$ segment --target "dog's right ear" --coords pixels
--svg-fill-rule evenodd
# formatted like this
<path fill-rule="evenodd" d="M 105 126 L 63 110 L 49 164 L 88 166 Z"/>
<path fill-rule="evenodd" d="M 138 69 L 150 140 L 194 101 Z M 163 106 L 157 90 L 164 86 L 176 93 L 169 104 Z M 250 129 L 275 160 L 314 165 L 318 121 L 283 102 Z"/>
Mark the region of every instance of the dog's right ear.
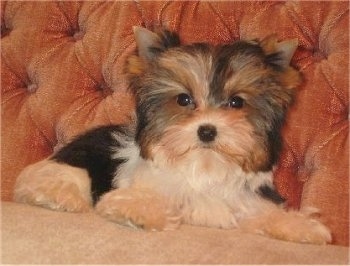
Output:
<path fill-rule="evenodd" d="M 159 31 L 153 32 L 145 28 L 137 26 L 134 26 L 133 29 L 138 51 L 138 55 L 145 61 L 148 62 L 156 58 L 159 54 L 167 49 L 172 47 L 179 46 L 180 44 L 179 38 L 177 34 L 164 29 Z"/>
<path fill-rule="evenodd" d="M 137 47 L 137 54 L 129 56 L 127 60 L 126 68 L 126 72 L 130 74 L 131 77 L 140 75 L 146 71 L 149 66 L 148 65 L 153 61 L 163 52 L 169 48 L 179 46 L 180 44 L 179 38 L 177 34 L 164 29 L 153 32 L 142 27 L 134 26 L 133 29 Z"/>

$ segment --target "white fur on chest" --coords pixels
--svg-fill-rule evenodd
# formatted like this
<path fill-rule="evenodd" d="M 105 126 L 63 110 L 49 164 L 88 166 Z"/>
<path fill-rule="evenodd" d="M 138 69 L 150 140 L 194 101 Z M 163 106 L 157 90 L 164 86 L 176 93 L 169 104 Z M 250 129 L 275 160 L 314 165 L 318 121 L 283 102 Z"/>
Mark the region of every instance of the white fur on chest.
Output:
<path fill-rule="evenodd" d="M 167 197 L 175 209 L 181 213 L 183 221 L 189 224 L 218 227 L 223 228 L 232 228 L 237 226 L 237 222 L 241 218 L 254 215 L 258 213 L 270 203 L 263 200 L 254 192 L 260 185 L 272 183 L 272 172 L 246 173 L 238 166 L 228 162 L 218 154 L 209 149 L 205 149 L 195 150 L 190 152 L 180 160 L 173 162 L 165 161 L 166 156 L 160 151 L 153 160 L 144 160 L 139 155 L 139 148 L 135 145 L 128 145 L 128 147 L 117 152 L 117 157 L 128 157 L 128 162 L 121 166 L 115 178 L 115 186 L 120 188 L 133 187 L 145 188 L 150 189 Z"/>

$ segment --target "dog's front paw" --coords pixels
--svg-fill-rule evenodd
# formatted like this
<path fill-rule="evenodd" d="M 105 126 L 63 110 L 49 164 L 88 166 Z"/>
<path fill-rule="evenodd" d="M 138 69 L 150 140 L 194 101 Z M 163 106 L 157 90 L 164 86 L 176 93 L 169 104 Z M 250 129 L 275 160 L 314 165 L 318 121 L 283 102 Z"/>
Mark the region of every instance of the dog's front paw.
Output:
<path fill-rule="evenodd" d="M 330 231 L 327 227 L 317 220 L 312 217 L 313 213 L 308 212 L 288 211 L 281 214 L 277 214 L 276 219 L 271 219 L 270 222 L 272 223 L 265 227 L 265 231 L 272 236 L 279 239 L 303 243 L 318 244 L 325 244 L 330 243 L 332 239 Z"/>
<path fill-rule="evenodd" d="M 143 190 L 128 188 L 130 189 L 117 189 L 105 194 L 96 205 L 96 209 L 97 213 L 111 221 L 124 225 L 140 228 L 147 230 L 161 231 L 162 230 L 174 230 L 178 228 L 181 221 L 181 217 L 175 214 L 173 210 L 170 207 L 166 199 L 160 195 L 148 190 Z"/>
<path fill-rule="evenodd" d="M 316 244 L 325 244 L 331 242 L 331 235 L 329 229 L 324 225 L 320 222 L 303 214 L 295 212 L 289 215 L 289 221 L 285 221 L 284 225 L 282 221 L 280 222 L 276 221 L 277 225 L 271 227 L 268 233 L 277 238 L 296 242 Z"/>
<path fill-rule="evenodd" d="M 312 217 L 314 213 L 293 211 L 286 211 L 282 209 L 277 209 L 262 215 L 248 219 L 241 223 L 241 228 L 247 231 L 270 236 L 277 239 L 301 243 L 320 244 L 328 244 L 332 239 L 330 231 L 327 227 L 317 220 Z"/>

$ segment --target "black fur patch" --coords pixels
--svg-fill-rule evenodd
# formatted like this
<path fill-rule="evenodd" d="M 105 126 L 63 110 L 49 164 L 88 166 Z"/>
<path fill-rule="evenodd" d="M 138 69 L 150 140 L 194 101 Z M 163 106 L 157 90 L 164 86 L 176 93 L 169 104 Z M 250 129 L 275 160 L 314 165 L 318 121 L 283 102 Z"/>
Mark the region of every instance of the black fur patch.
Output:
<path fill-rule="evenodd" d="M 126 161 L 124 158 L 112 159 L 113 152 L 113 148 L 121 147 L 123 144 L 117 141 L 112 135 L 112 133 L 120 134 L 126 136 L 127 132 L 124 127 L 118 126 L 104 126 L 89 131 L 84 134 L 77 137 L 71 142 L 58 151 L 51 159 L 57 162 L 64 163 L 76 167 L 86 169 L 91 179 L 91 192 L 94 203 L 96 203 L 101 195 L 112 189 L 112 181 L 118 166 Z"/>
<path fill-rule="evenodd" d="M 281 197 L 277 191 L 273 188 L 267 185 L 262 185 L 264 186 L 259 187 L 257 193 L 264 198 L 273 202 L 277 204 L 281 204 L 285 202 L 285 199 Z"/>
<path fill-rule="evenodd" d="M 157 55 L 166 50 L 170 48 L 176 47 L 180 45 L 180 40 L 178 35 L 174 32 L 168 31 L 169 30 L 164 30 L 160 32 L 159 31 L 158 35 L 160 38 L 160 43 L 159 43 L 155 46 L 149 48 L 149 52 L 154 55 Z"/>

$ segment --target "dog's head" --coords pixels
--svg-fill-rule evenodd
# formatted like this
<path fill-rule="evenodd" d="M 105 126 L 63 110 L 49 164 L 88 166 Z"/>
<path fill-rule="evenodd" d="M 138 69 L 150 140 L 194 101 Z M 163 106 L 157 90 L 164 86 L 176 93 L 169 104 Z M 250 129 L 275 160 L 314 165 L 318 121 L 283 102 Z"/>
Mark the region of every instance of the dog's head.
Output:
<path fill-rule="evenodd" d="M 153 159 L 159 154 L 169 163 L 189 159 L 193 155 L 205 157 L 208 162 L 215 156 L 227 162 L 237 164 L 245 171 L 270 171 L 277 158 L 280 147 L 280 130 L 286 111 L 292 100 L 294 88 L 300 84 L 300 73 L 290 66 L 290 61 L 297 47 L 297 40 L 278 42 L 275 36 L 271 36 L 261 41 L 237 41 L 231 44 L 215 46 L 202 43 L 187 45 L 181 45 L 178 37 L 175 33 L 164 30 L 153 32 L 141 27 L 135 27 L 134 32 L 137 45 L 137 53 L 129 57 L 126 68 L 130 78 L 130 85 L 136 96 L 138 121 L 136 139 L 141 149 L 141 154 L 144 158 Z"/>

